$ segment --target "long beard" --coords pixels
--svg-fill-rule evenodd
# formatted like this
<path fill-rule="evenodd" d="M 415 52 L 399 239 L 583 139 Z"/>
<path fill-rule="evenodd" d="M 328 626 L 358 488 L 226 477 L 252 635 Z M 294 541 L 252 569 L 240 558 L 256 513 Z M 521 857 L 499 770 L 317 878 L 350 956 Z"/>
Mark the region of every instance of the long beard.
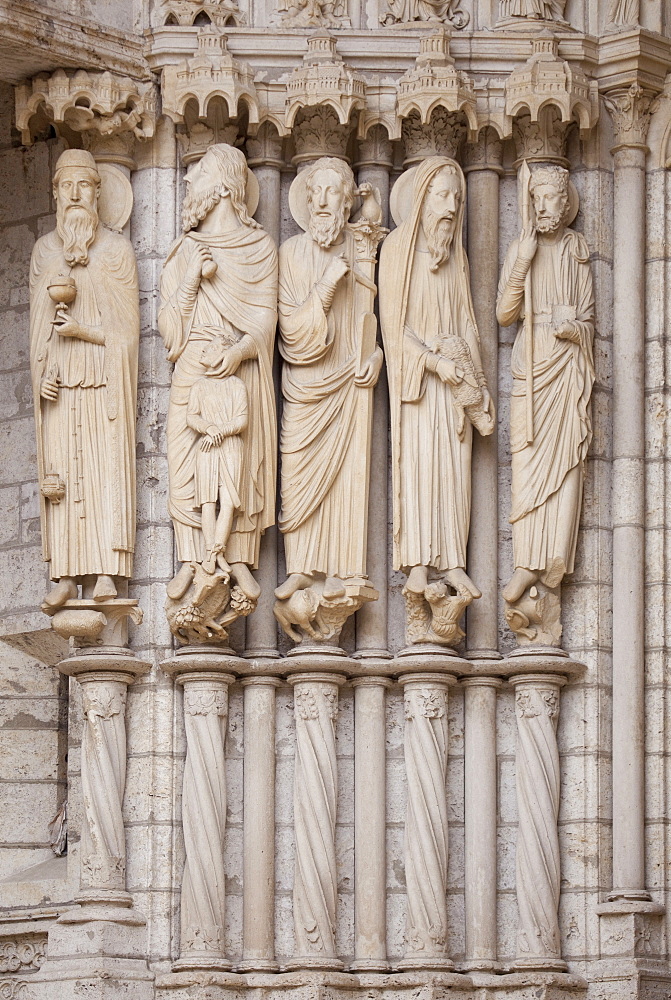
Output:
<path fill-rule="evenodd" d="M 184 234 L 193 229 L 204 219 L 220 200 L 220 195 L 215 187 L 209 191 L 199 196 L 195 196 L 188 191 L 184 199 L 182 210 L 182 227 Z"/>
<path fill-rule="evenodd" d="M 346 219 L 346 212 L 344 207 L 338 211 L 336 215 L 327 217 L 319 217 L 313 214 L 310 215 L 309 231 L 311 236 L 320 247 L 326 249 L 333 245 L 342 231 L 344 227 Z"/>
<path fill-rule="evenodd" d="M 541 219 L 536 218 L 536 228 L 539 233 L 552 233 L 557 231 L 561 224 L 563 216 L 559 214 L 554 214 Z"/>
<path fill-rule="evenodd" d="M 56 228 L 59 236 L 62 241 L 65 260 L 71 266 L 76 264 L 83 265 L 88 264 L 88 249 L 94 241 L 99 221 L 97 210 L 84 205 L 68 205 L 57 212 Z"/>
<path fill-rule="evenodd" d="M 431 260 L 430 270 L 434 272 L 449 259 L 455 228 L 455 220 L 444 219 L 430 211 L 426 210 L 422 218 L 422 224 Z"/>

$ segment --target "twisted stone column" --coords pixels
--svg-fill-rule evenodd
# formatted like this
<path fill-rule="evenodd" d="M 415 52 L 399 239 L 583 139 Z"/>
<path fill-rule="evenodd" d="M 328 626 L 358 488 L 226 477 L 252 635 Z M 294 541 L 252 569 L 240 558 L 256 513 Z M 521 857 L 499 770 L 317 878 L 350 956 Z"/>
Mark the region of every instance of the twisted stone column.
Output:
<path fill-rule="evenodd" d="M 316 672 L 289 677 L 289 681 L 294 687 L 294 699 L 296 734 L 296 748 L 294 782 L 294 822 L 296 847 L 294 893 L 295 957 L 290 966 L 299 968 L 338 969 L 343 966 L 336 956 L 337 877 L 335 847 L 335 831 L 337 800 L 337 776 L 335 726 L 338 708 L 338 688 L 346 679 L 342 676 Z"/>
<path fill-rule="evenodd" d="M 560 789 L 559 757 L 556 739 L 560 689 L 566 682 L 566 678 L 551 674 L 527 674 L 511 676 L 510 681 L 516 692 L 516 712 L 518 733 L 516 767 L 518 818 L 517 856 L 517 896 L 519 919 L 516 967 L 549 970 L 566 970 L 566 964 L 561 958 L 561 945 L 558 918 L 560 890 L 560 861 L 557 829 Z"/>
<path fill-rule="evenodd" d="M 456 682 L 452 676 L 429 673 L 400 676 L 399 682 L 404 688 L 405 710 L 405 756 L 408 796 L 406 817 L 405 860 L 407 896 L 406 951 L 400 967 L 404 969 L 453 969 L 453 964 L 448 957 L 447 942 L 447 890 L 448 834 L 446 784 L 448 727 L 447 721 L 448 687 Z"/>

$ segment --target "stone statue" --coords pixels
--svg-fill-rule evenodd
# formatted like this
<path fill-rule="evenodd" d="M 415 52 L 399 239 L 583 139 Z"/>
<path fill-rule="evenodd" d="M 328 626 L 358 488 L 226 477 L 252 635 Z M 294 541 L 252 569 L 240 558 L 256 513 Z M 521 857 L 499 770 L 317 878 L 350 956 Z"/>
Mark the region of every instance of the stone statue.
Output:
<path fill-rule="evenodd" d="M 469 22 L 470 16 L 467 12 L 460 9 L 460 0 L 388 0 L 388 10 L 380 19 L 385 26 L 400 23 L 408 23 L 417 21 L 438 24 L 449 22 L 457 29 L 463 29 Z"/>
<path fill-rule="evenodd" d="M 376 321 L 372 311 L 376 288 L 373 282 L 376 246 L 385 231 L 379 227 L 381 212 L 372 188 L 365 186 L 361 220 L 347 223 L 357 193 L 351 168 L 338 158 L 324 157 L 296 177 L 290 201 L 294 216 L 307 232 L 287 240 L 280 249 L 279 321 L 284 362 L 282 386 L 284 404 L 280 442 L 282 505 L 279 525 L 284 535 L 288 579 L 276 590 L 276 615 L 286 632 L 297 641 L 301 636 L 291 627 L 298 624 L 312 639 L 334 638 L 346 618 L 365 601 L 378 597 L 366 578 L 366 544 L 372 393 L 382 365 L 382 351 L 376 344 Z"/>
<path fill-rule="evenodd" d="M 482 368 L 478 334 L 470 292 L 468 266 L 462 242 L 466 182 L 458 164 L 452 158 L 431 156 L 401 178 L 393 203 L 399 225 L 383 244 L 380 268 L 380 309 L 389 380 L 392 434 L 394 567 L 409 573 L 404 593 L 408 610 L 407 641 L 453 645 L 462 635 L 458 622 L 464 608 L 481 594 L 465 570 L 470 516 L 472 425 L 484 436 L 493 433 L 494 410 Z"/>
<path fill-rule="evenodd" d="M 56 203 L 56 229 L 38 240 L 32 254 L 30 281 L 31 325 L 30 333 L 31 365 L 35 405 L 43 555 L 57 584 L 45 598 L 43 609 L 51 615 L 78 595 L 77 583 L 87 576 L 94 577 L 92 600 L 101 604 L 116 599 L 118 579 L 131 577 L 135 535 L 135 438 L 139 305 L 136 263 L 129 239 L 102 224 L 97 211 L 102 179 L 92 154 L 75 148 L 60 155 L 52 184 Z"/>
<path fill-rule="evenodd" d="M 561 633 L 557 590 L 565 574 L 573 572 L 581 504 L 585 459 L 591 438 L 589 402 L 595 375 L 593 355 L 594 295 L 588 248 L 582 235 L 566 227 L 577 211 L 577 196 L 569 185 L 568 170 L 558 166 L 539 167 L 529 176 L 525 162 L 521 181 L 528 206 L 522 235 L 509 248 L 500 280 L 497 308 L 498 322 L 505 327 L 522 318 L 512 355 L 513 386 L 511 404 L 512 508 L 514 574 L 502 592 L 509 606 L 506 615 L 520 641 L 557 646 Z"/>
<path fill-rule="evenodd" d="M 516 18 L 565 22 L 564 11 L 566 4 L 566 0 L 500 0 L 500 19 Z"/>
<path fill-rule="evenodd" d="M 274 522 L 276 424 L 272 370 L 277 291 L 277 254 L 272 240 L 251 217 L 254 181 L 241 151 L 224 143 L 212 146 L 186 176 L 187 192 L 183 207 L 183 233 L 168 254 L 161 281 L 162 306 L 159 313 L 159 329 L 174 365 L 167 425 L 169 485 L 169 510 L 174 526 L 180 570 L 168 586 L 167 613 L 173 633 L 182 641 L 225 640 L 227 623 L 253 610 L 261 590 L 250 571 L 257 565 L 261 533 Z"/>
<path fill-rule="evenodd" d="M 640 10 L 640 0 L 611 0 L 609 7 L 607 25 L 611 27 L 637 26 L 639 24 Z"/>

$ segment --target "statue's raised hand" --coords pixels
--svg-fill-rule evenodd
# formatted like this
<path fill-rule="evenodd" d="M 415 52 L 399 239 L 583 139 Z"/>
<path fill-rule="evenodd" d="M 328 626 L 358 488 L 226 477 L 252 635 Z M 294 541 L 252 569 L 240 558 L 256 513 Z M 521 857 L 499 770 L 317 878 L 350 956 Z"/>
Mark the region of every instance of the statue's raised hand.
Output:
<path fill-rule="evenodd" d="M 329 265 L 325 275 L 326 280 L 331 284 L 335 286 L 341 279 L 349 273 L 350 268 L 343 254 L 334 258 Z"/>
<path fill-rule="evenodd" d="M 522 230 L 518 246 L 518 258 L 528 263 L 532 261 L 535 255 L 537 248 L 537 234 L 534 227 L 530 227 Z"/>
<path fill-rule="evenodd" d="M 192 292 L 197 292 L 203 275 L 203 271 L 208 269 L 214 262 L 210 250 L 205 246 L 201 244 L 196 244 L 185 274 L 185 283 Z"/>

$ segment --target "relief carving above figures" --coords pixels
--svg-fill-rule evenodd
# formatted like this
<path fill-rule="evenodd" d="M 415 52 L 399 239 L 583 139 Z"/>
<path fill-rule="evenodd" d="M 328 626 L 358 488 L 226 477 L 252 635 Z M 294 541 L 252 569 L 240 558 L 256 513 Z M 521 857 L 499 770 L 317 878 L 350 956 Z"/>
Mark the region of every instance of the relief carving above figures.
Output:
<path fill-rule="evenodd" d="M 513 387 L 511 401 L 512 499 L 511 521 L 515 572 L 503 591 L 508 622 L 522 644 L 558 645 L 561 634 L 559 588 L 564 575 L 573 572 L 582 497 L 584 465 L 592 433 L 589 403 L 595 375 L 593 353 L 594 321 L 594 294 L 589 252 L 583 236 L 568 227 L 578 210 L 577 197 L 565 168 L 554 165 L 538 167 L 531 173 L 525 160 L 520 170 L 524 229 L 508 250 L 499 286 L 497 317 L 503 327 L 521 320 L 512 355 Z"/>
<path fill-rule="evenodd" d="M 86 576 L 95 580 L 87 589 L 86 616 L 115 600 L 119 581 L 131 577 L 135 535 L 135 432 L 139 321 L 139 299 L 136 261 L 129 239 L 106 224 L 104 174 L 88 151 L 71 149 L 62 154 L 57 163 L 52 187 L 56 201 L 56 229 L 38 240 L 32 254 L 30 281 L 31 317 L 31 366 L 35 405 L 43 555 L 56 586 L 45 598 L 42 610 L 51 615 L 78 597 L 78 586 Z M 116 167 L 111 169 L 121 187 L 131 187 Z"/>
<path fill-rule="evenodd" d="M 515 19 L 544 20 L 557 22 L 565 24 L 564 12 L 566 5 L 566 0 L 500 0 L 499 10 L 500 20 Z"/>
<path fill-rule="evenodd" d="M 286 633 L 294 640 L 302 635 L 321 642 L 336 639 L 347 617 L 377 595 L 366 575 L 367 516 L 373 387 L 378 380 L 383 353 L 376 343 L 376 321 L 373 310 L 376 287 L 373 280 L 377 246 L 383 235 L 379 200 L 369 184 L 357 190 L 351 168 L 342 160 L 325 156 L 296 177 L 290 193 L 290 210 L 305 232 L 285 242 L 280 251 L 280 281 L 279 296 L 280 350 L 284 360 L 282 387 L 284 406 L 280 441 L 282 506 L 279 524 L 284 536 L 288 578 L 276 591 L 275 614 Z M 359 220 L 347 222 L 357 194 L 364 198 Z"/>
<path fill-rule="evenodd" d="M 186 176 L 187 192 L 183 207 L 183 233 L 169 253 L 162 275 L 159 329 L 174 365 L 167 426 L 168 447 L 169 505 L 181 568 L 168 586 L 166 610 L 171 630 L 181 642 L 226 641 L 228 623 L 253 611 L 261 591 L 251 572 L 257 565 L 261 533 L 274 522 L 275 446 L 276 434 L 272 363 L 277 294 L 277 252 L 271 239 L 252 218 L 259 192 L 242 152 L 226 144 L 213 145 Z"/>
<path fill-rule="evenodd" d="M 466 606 L 481 594 L 465 570 L 471 503 L 471 455 L 473 426 L 484 436 L 494 432 L 494 409 L 484 376 L 462 236 L 465 201 L 465 180 L 459 164 L 447 157 L 429 157 L 399 179 L 392 193 L 392 213 L 399 226 L 383 244 L 380 267 L 380 311 L 389 382 L 392 437 L 394 567 L 409 574 L 404 591 L 407 609 L 406 639 L 409 644 L 429 642 L 453 647 L 463 635 L 458 622 Z"/>

